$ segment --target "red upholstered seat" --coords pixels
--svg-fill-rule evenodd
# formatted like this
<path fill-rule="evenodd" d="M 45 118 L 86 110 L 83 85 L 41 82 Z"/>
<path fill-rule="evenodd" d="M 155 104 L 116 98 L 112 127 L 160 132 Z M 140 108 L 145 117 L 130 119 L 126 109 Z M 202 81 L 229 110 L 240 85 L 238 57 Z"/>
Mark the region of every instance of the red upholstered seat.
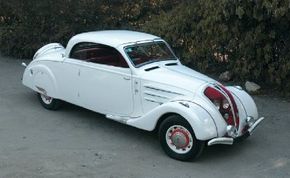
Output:
<path fill-rule="evenodd" d="M 89 48 L 87 49 L 83 49 L 79 50 L 74 53 L 74 57 L 90 62 L 101 64 L 111 65 L 114 66 L 119 67 L 123 67 L 127 68 L 128 66 L 127 62 L 125 60 L 119 52 L 112 48 Z"/>

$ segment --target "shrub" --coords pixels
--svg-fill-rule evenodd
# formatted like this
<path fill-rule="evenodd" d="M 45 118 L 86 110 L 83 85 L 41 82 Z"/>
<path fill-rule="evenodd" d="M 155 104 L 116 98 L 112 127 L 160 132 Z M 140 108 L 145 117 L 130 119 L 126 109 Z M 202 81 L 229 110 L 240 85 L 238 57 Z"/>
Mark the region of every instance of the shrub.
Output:
<path fill-rule="evenodd" d="M 58 42 L 65 42 L 72 35 L 85 29 L 87 30 L 94 29 L 99 26 L 99 19 L 97 19 L 99 13 L 94 9 L 97 9 L 98 3 L 94 3 L 90 4 L 90 0 L 81 0 L 73 2 L 69 0 L 65 0 L 60 2 L 56 0 L 44 1 L 31 0 L 29 1 L 14 0 L 14 2 L 4 2 L 5 8 L 8 12 L 8 15 L 2 15 L 7 19 L 3 23 L 1 31 L 0 48 L 2 53 L 17 57 L 25 57 L 30 58 L 36 50 L 44 44 L 57 41 Z M 16 10 L 9 14 L 9 9 L 14 9 Z"/>
<path fill-rule="evenodd" d="M 276 86 L 286 91 L 290 89 L 290 53 L 289 49 L 290 43 L 290 13 L 289 0 L 274 1 L 270 0 L 223 0 L 218 1 L 206 0 L 143 0 L 121 1 L 115 0 L 111 1 L 99 0 L 65 0 L 61 1 L 53 0 L 38 1 L 11 0 L 0 2 L 0 52 L 10 56 L 31 58 L 36 50 L 44 44 L 52 42 L 60 42 L 65 45 L 71 36 L 80 32 L 103 29 L 134 29 L 153 33 L 166 39 L 185 63 L 194 68 L 204 71 L 209 70 L 214 71 L 231 70 L 235 75 L 236 81 L 253 80 L 266 85 Z"/>
<path fill-rule="evenodd" d="M 77 33 L 95 30 L 106 29 L 131 29 L 136 28 L 150 19 L 150 14 L 157 14 L 159 11 L 168 10 L 179 1 L 161 0 L 139 1 L 135 0 L 129 1 L 123 1 L 115 0 L 111 1 L 99 0 L 64 0 L 60 1 L 56 0 L 42 0 L 44 1 L 32 0 L 27 1 L 23 0 L 13 0 L 9 1 L 0 1 L 0 49 L 1 53 L 12 56 L 23 58 L 31 58 L 36 50 L 47 43 L 54 42 L 61 42 L 64 46 L 70 37 Z"/>
<path fill-rule="evenodd" d="M 155 18 L 143 26 L 143 30 L 158 34 L 173 43 L 182 59 L 189 64 L 193 65 L 200 70 L 217 69 L 226 68 L 230 70 L 234 73 L 237 80 L 252 80 L 269 85 L 274 85 L 289 92 L 290 86 L 290 53 L 289 49 L 290 43 L 290 9 L 288 0 L 271 1 L 269 0 L 246 0 L 242 1 L 238 0 L 224 0 L 220 1 L 204 0 L 199 0 L 194 3 L 184 3 L 179 6 L 168 13 L 164 13 L 160 16 Z"/>

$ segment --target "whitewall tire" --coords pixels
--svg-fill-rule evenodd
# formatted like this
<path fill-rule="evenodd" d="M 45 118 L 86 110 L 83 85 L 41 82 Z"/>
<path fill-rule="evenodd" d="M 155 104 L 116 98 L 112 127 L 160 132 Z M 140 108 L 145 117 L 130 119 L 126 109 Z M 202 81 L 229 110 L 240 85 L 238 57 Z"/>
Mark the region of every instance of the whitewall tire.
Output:
<path fill-rule="evenodd" d="M 40 93 L 36 94 L 38 95 L 38 98 L 42 106 L 47 109 L 51 110 L 55 110 L 59 109 L 61 105 L 61 101 L 57 99 L 51 97 Z"/>
<path fill-rule="evenodd" d="M 172 115 L 168 117 L 161 123 L 161 124 L 159 128 L 159 139 L 162 147 L 165 153 L 169 156 L 175 159 L 183 161 L 186 161 L 195 159 L 200 156 L 204 148 L 205 142 L 203 141 L 197 140 L 192 129 L 190 125 L 184 118 L 179 115 Z"/>

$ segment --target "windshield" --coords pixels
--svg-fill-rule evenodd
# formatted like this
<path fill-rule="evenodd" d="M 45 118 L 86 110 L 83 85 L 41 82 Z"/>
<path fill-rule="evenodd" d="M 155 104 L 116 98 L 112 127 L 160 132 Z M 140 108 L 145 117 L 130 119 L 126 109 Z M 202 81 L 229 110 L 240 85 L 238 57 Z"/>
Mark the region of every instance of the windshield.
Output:
<path fill-rule="evenodd" d="M 161 41 L 153 42 L 151 42 L 139 44 L 131 45 L 124 48 L 125 51 L 129 58 L 135 66 L 135 67 L 139 67 L 149 63 L 167 60 L 176 60 L 175 56 L 168 47 L 165 42 Z"/>

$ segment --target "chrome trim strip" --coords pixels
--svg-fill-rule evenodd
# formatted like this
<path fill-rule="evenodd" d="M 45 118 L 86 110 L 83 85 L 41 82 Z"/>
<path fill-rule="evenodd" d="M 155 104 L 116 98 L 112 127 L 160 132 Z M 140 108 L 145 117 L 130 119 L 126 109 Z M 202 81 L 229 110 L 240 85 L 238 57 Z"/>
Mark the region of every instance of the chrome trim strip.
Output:
<path fill-rule="evenodd" d="M 129 117 L 125 117 L 114 115 L 108 114 L 107 113 L 106 118 L 111 119 L 118 122 L 125 124 L 127 124 L 127 122 L 129 119 Z"/>
<path fill-rule="evenodd" d="M 226 92 L 219 86 L 217 84 L 213 85 L 218 89 L 219 89 L 229 102 L 230 106 L 232 109 L 231 108 L 233 117 L 235 125 L 235 126 L 238 130 L 237 126 L 236 115 L 234 109 L 233 104 L 230 98 Z"/>
<path fill-rule="evenodd" d="M 216 138 L 212 139 L 208 142 L 208 146 L 211 146 L 217 144 L 221 144 L 232 145 L 234 141 L 234 140 L 233 138 L 223 137 L 219 137 L 221 138 Z"/>
<path fill-rule="evenodd" d="M 171 91 L 162 89 L 156 88 L 149 86 L 143 86 L 146 88 L 159 91 L 164 92 L 165 92 L 169 93 L 183 96 L 183 94 Z"/>
<path fill-rule="evenodd" d="M 182 102 L 180 102 L 178 103 L 187 108 L 189 108 L 191 107 L 187 104 L 189 103 Z"/>
<path fill-rule="evenodd" d="M 265 118 L 263 117 L 259 118 L 248 130 L 249 134 L 252 135 L 254 131 L 257 127 Z"/>
<path fill-rule="evenodd" d="M 160 104 L 160 105 L 164 103 L 162 102 L 156 101 L 145 97 L 144 99 L 147 101 L 155 103 Z"/>
<path fill-rule="evenodd" d="M 240 90 L 242 90 L 244 89 L 240 86 L 233 86 L 236 88 Z"/>
<path fill-rule="evenodd" d="M 147 95 L 160 98 L 165 99 L 169 99 L 169 98 L 165 96 L 159 95 L 145 91 L 144 94 Z"/>

